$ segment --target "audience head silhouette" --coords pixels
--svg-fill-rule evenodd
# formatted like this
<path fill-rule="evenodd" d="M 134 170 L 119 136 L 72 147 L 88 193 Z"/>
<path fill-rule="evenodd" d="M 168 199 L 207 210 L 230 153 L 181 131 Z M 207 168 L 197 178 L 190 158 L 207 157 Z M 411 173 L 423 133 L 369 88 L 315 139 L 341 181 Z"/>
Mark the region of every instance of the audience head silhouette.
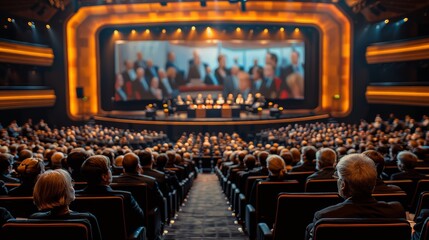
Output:
<path fill-rule="evenodd" d="M 86 180 L 89 186 L 90 185 L 109 185 L 112 181 L 112 174 L 110 169 L 109 162 L 108 158 L 102 155 L 96 155 L 90 157 L 84 161 L 81 168 L 81 172 L 83 176 Z"/>

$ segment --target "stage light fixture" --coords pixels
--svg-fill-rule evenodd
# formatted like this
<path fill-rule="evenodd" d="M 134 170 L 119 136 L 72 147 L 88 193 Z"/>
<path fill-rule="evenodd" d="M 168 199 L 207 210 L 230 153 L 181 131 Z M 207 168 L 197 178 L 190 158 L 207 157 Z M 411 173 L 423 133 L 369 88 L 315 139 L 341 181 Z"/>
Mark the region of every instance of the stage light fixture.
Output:
<path fill-rule="evenodd" d="M 295 28 L 294 31 L 295 32 L 300 32 L 300 29 L 299 28 Z"/>
<path fill-rule="evenodd" d="M 389 22 L 389 19 L 385 19 L 384 22 L 386 24 L 390 23 Z"/>
<path fill-rule="evenodd" d="M 8 23 L 9 22 L 12 22 L 13 20 L 13 19 L 9 17 L 10 18 L 7 18 Z"/>
<path fill-rule="evenodd" d="M 27 23 L 29 27 L 34 28 L 35 28 L 35 23 L 33 22 L 29 22 Z"/>
<path fill-rule="evenodd" d="M 207 6 L 207 2 L 205 1 L 200 1 L 200 6 L 202 7 L 206 7 Z"/>
<path fill-rule="evenodd" d="M 239 27 L 237 27 L 236 30 L 236 32 L 241 32 L 241 28 Z"/>
<path fill-rule="evenodd" d="M 133 28 L 131 31 L 132 34 L 135 34 L 136 32 L 135 28 L 134 30 Z"/>
<path fill-rule="evenodd" d="M 162 33 L 165 34 L 166 33 L 166 29 L 162 29 Z"/>
<path fill-rule="evenodd" d="M 177 28 L 176 32 L 177 31 L 179 33 L 183 32 L 182 31 L 182 29 L 181 28 Z"/>
<path fill-rule="evenodd" d="M 119 32 L 118 30 L 114 30 L 113 32 L 116 36 Z"/>
<path fill-rule="evenodd" d="M 51 26 L 48 24 L 46 24 L 46 29 L 51 29 Z"/>
<path fill-rule="evenodd" d="M 145 33 L 149 34 L 151 32 L 149 31 L 151 30 L 147 29 L 146 28 Z"/>
<path fill-rule="evenodd" d="M 192 31 L 195 31 L 196 29 L 195 25 L 194 27 L 193 25 L 191 28 Z"/>
<path fill-rule="evenodd" d="M 248 9 L 246 9 L 246 4 L 247 0 L 241 0 L 240 5 L 241 3 L 241 11 L 244 12 Z"/>
<path fill-rule="evenodd" d="M 280 30 L 282 32 L 286 31 L 285 30 L 284 27 L 281 27 Z"/>
<path fill-rule="evenodd" d="M 266 27 L 263 31 L 264 33 L 268 33 L 269 31 Z"/>
<path fill-rule="evenodd" d="M 407 22 L 408 20 L 408 18 L 406 16 L 403 20 L 403 22 Z"/>

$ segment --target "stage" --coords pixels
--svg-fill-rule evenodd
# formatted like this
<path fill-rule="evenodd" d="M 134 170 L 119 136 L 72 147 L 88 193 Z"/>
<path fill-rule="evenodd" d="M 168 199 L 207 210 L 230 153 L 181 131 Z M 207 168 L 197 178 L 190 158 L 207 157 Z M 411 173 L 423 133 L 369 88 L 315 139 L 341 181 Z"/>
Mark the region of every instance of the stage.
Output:
<path fill-rule="evenodd" d="M 146 111 L 113 111 L 105 114 L 95 115 L 94 118 L 95 121 L 104 125 L 108 125 L 133 129 L 148 129 L 165 132 L 170 136 L 175 136 L 184 132 L 204 132 L 219 131 L 244 133 L 243 135 L 263 129 L 268 128 L 277 128 L 289 124 L 300 122 L 325 121 L 331 116 L 327 113 L 314 113 L 310 111 L 283 111 L 279 117 L 271 117 L 268 110 L 263 110 L 261 114 L 253 114 L 242 111 L 239 118 L 188 118 L 186 113 L 182 112 L 167 116 L 162 110 L 156 111 L 156 116 L 151 118 L 146 117 Z"/>

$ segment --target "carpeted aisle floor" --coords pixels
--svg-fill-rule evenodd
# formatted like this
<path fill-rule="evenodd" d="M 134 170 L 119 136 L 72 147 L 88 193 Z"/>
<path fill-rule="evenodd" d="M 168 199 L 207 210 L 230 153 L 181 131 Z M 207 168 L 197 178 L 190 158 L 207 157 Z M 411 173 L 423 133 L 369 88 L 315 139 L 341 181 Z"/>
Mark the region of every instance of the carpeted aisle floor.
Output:
<path fill-rule="evenodd" d="M 248 239 L 246 235 L 239 230 L 240 225 L 234 224 L 235 219 L 232 215 L 232 212 L 228 210 L 228 206 L 218 180 L 215 174 L 199 174 L 191 190 L 187 201 L 179 213 L 175 223 L 165 229 L 169 232 L 164 236 L 165 240 L 176 239 L 174 240 L 195 239 L 219 239 L 242 240 Z"/>

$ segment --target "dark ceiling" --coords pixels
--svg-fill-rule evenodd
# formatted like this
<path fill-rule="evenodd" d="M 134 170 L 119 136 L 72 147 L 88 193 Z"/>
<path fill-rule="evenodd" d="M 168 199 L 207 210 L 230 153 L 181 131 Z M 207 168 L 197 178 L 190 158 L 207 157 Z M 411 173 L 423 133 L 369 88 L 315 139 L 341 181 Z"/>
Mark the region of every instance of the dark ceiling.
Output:
<path fill-rule="evenodd" d="M 401 17 L 419 10 L 429 7 L 429 0 L 339 0 L 344 1 L 353 9 L 354 14 L 363 14 L 369 23 L 383 20 L 389 18 Z M 50 2 L 58 0 L 9 0 L 5 1 L 0 1 L 0 11 L 3 15 L 23 18 L 29 20 L 45 22 L 49 22 L 51 19 L 57 12 L 62 10 L 51 5 Z M 166 2 L 189 1 L 197 1 L 195 0 L 163 0 L 165 1 L 155 0 L 63 0 L 66 6 L 70 4 L 73 1 L 74 5 L 81 6 L 108 4 L 136 3 L 149 2 Z M 335 0 L 318 0 L 321 2 L 330 2 Z M 225 0 L 223 1 L 238 2 L 242 0 Z M 206 2 L 215 1 L 213 0 L 207 0 Z M 303 1 L 314 1 L 312 0 L 300 0 Z M 246 0 L 249 2 L 253 0 Z"/>

